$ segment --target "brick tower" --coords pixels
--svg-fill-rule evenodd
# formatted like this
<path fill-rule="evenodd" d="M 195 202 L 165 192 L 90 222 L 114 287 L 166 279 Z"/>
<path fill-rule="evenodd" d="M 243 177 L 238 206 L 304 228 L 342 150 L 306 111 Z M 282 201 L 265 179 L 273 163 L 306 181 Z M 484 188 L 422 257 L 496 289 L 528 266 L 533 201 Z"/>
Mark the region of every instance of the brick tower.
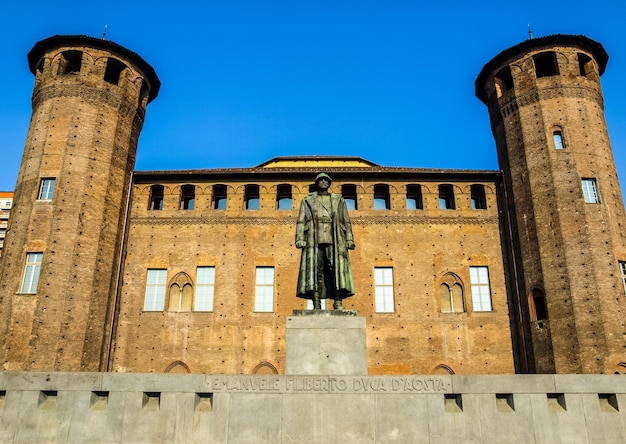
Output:
<path fill-rule="evenodd" d="M 584 36 L 554 35 L 526 41 L 502 52 L 484 66 L 476 81 L 476 96 L 488 106 L 500 164 L 504 177 L 502 208 L 505 212 L 503 236 L 508 272 L 510 302 L 518 371 L 545 373 L 613 373 L 626 358 L 625 298 L 626 248 L 624 207 L 606 125 L 600 79 L 609 59 L 602 45 Z"/>
<path fill-rule="evenodd" d="M 152 67 L 136 54 L 110 41 L 83 36 L 55 36 L 38 42 L 28 54 L 29 68 L 36 78 L 32 99 L 32 116 L 16 186 L 14 204 L 0 269 L 0 336 L 2 368 L 6 370 L 97 371 L 106 370 L 112 318 L 115 308 L 118 269 L 120 265 L 131 176 L 134 168 L 137 142 L 143 123 L 147 104 L 157 96 L 161 84 Z"/>

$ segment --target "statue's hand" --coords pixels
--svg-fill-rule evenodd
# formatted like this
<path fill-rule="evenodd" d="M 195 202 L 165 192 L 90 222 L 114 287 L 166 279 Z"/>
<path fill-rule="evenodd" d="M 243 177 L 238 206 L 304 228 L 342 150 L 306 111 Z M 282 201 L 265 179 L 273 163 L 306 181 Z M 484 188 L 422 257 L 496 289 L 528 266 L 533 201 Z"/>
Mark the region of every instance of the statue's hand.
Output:
<path fill-rule="evenodd" d="M 307 247 L 306 246 L 306 241 L 302 240 L 297 240 L 295 244 L 296 248 L 300 248 L 299 249 Z"/>
<path fill-rule="evenodd" d="M 349 250 L 353 250 L 355 249 L 355 245 L 353 241 L 346 241 L 346 246 Z"/>

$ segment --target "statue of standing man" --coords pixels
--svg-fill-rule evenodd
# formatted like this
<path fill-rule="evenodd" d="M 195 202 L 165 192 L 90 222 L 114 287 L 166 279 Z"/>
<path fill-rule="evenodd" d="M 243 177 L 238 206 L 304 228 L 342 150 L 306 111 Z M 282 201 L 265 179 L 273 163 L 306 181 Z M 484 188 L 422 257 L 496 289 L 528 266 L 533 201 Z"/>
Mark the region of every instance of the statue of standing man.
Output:
<path fill-rule="evenodd" d="M 321 299 L 334 299 L 334 310 L 344 310 L 342 300 L 354 294 L 354 286 L 348 251 L 355 248 L 351 224 L 344 198 L 339 194 L 330 193 L 331 178 L 326 173 L 319 173 L 315 180 L 316 190 L 302 200 L 296 227 L 295 246 L 302 250 L 297 289 L 297 297 L 312 299 L 314 310 L 321 310 Z"/>

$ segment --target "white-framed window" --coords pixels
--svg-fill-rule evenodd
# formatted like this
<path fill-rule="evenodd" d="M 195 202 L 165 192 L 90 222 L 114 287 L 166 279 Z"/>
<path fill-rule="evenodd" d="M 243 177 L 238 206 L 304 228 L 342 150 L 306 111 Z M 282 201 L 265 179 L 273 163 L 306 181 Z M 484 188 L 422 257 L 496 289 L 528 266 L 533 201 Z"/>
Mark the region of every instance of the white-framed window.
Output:
<path fill-rule="evenodd" d="M 625 295 L 626 293 L 626 262 L 624 261 L 619 261 L 620 274 L 624 290 Z"/>
<path fill-rule="evenodd" d="M 381 313 L 390 312 L 394 312 L 394 298 L 393 275 L 393 267 L 375 267 L 374 272 L 375 298 L 375 311 Z"/>
<path fill-rule="evenodd" d="M 599 197 L 597 191 L 597 187 L 596 180 L 592 178 L 581 179 L 582 189 L 585 203 L 599 203 Z"/>
<path fill-rule="evenodd" d="M 42 178 L 40 182 L 39 194 L 38 195 L 38 200 L 48 200 L 46 201 L 52 200 L 54 190 L 55 182 L 55 178 Z"/>
<path fill-rule="evenodd" d="M 470 266 L 470 277 L 473 311 L 492 311 L 488 267 L 486 266 Z"/>
<path fill-rule="evenodd" d="M 553 138 L 555 149 L 559 150 L 564 148 L 565 146 L 563 138 L 563 134 L 561 130 L 555 130 L 553 133 Z"/>
<path fill-rule="evenodd" d="M 163 311 L 164 307 L 166 288 L 167 269 L 148 269 L 147 272 L 146 286 L 144 304 L 144 311 Z"/>
<path fill-rule="evenodd" d="M 213 311 L 214 288 L 215 274 L 215 267 L 210 266 L 197 267 L 196 282 L 194 304 L 193 311 Z"/>
<path fill-rule="evenodd" d="M 274 286 L 274 267 L 256 267 L 255 304 L 255 312 L 273 312 Z"/>
<path fill-rule="evenodd" d="M 33 294 L 37 293 L 37 289 L 41 266 L 44 253 L 38 252 L 26 254 L 26 260 L 22 282 L 20 290 L 20 293 Z"/>

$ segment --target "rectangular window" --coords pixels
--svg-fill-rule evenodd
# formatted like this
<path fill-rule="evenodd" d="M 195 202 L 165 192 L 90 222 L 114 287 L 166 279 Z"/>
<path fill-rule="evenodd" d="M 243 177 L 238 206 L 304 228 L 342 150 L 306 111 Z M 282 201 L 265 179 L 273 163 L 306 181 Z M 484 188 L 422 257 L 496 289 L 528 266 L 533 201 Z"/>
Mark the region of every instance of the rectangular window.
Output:
<path fill-rule="evenodd" d="M 274 267 L 256 267 L 256 274 L 255 299 L 255 312 L 273 312 Z"/>
<path fill-rule="evenodd" d="M 160 311 L 164 310 L 164 305 L 166 289 L 166 281 L 167 269 L 148 269 L 147 274 L 146 287 L 144 305 L 144 311 Z"/>
<path fill-rule="evenodd" d="M 470 269 L 470 278 L 473 307 L 473 311 L 492 311 L 491 301 L 489 279 L 488 267 L 484 266 L 472 266 Z"/>
<path fill-rule="evenodd" d="M 622 261 L 619 261 L 619 265 L 621 278 L 624 290 L 625 295 L 626 293 L 626 262 Z"/>
<path fill-rule="evenodd" d="M 226 210 L 227 204 L 227 189 L 225 185 L 213 185 L 213 205 L 214 209 L 219 210 Z"/>
<path fill-rule="evenodd" d="M 41 179 L 39 192 L 38 199 L 41 200 L 52 200 L 55 182 L 55 178 L 44 178 Z"/>
<path fill-rule="evenodd" d="M 439 185 L 439 208 L 443 210 L 451 209 L 455 209 L 455 205 L 454 192 L 452 185 L 445 184 L 443 185 Z"/>
<path fill-rule="evenodd" d="M 215 272 L 215 267 L 197 267 L 196 286 L 194 304 L 194 311 L 212 311 L 213 309 L 214 290 Z"/>
<path fill-rule="evenodd" d="M 588 179 L 582 179 L 582 187 L 584 198 L 585 203 L 599 203 L 599 197 L 597 191 L 597 185 L 595 179 L 590 178 Z"/>
<path fill-rule="evenodd" d="M 244 206 L 246 210 L 258 210 L 260 207 L 260 201 L 259 186 L 254 184 L 250 185 L 246 185 L 245 187 L 244 202 Z"/>
<path fill-rule="evenodd" d="M 181 188 L 181 204 L 180 206 L 182 210 L 193 210 L 195 203 L 195 185 L 183 185 Z"/>
<path fill-rule="evenodd" d="M 487 209 L 487 206 L 484 186 L 475 184 L 476 185 L 471 185 L 470 191 L 471 193 L 471 206 L 473 210 Z"/>
<path fill-rule="evenodd" d="M 292 186 L 288 184 L 282 184 L 277 186 L 277 210 L 292 210 Z"/>
<path fill-rule="evenodd" d="M 412 210 L 423 209 L 423 203 L 421 185 L 417 184 L 408 184 L 406 190 L 406 209 Z"/>
<path fill-rule="evenodd" d="M 20 293 L 35 294 L 37 290 L 38 283 L 43 256 L 43 253 L 27 253 L 26 257 L 26 261 Z"/>
<path fill-rule="evenodd" d="M 348 210 L 357 210 L 357 193 L 356 186 L 352 184 L 343 184 L 341 190 L 343 196 Z"/>
<path fill-rule="evenodd" d="M 374 186 L 374 209 L 379 210 L 390 210 L 390 201 L 389 186 L 385 184 L 378 184 Z"/>
<path fill-rule="evenodd" d="M 394 312 L 394 299 L 393 276 L 393 271 L 392 267 L 377 267 L 374 269 L 375 299 L 375 311 L 381 313 L 390 312 Z"/>

